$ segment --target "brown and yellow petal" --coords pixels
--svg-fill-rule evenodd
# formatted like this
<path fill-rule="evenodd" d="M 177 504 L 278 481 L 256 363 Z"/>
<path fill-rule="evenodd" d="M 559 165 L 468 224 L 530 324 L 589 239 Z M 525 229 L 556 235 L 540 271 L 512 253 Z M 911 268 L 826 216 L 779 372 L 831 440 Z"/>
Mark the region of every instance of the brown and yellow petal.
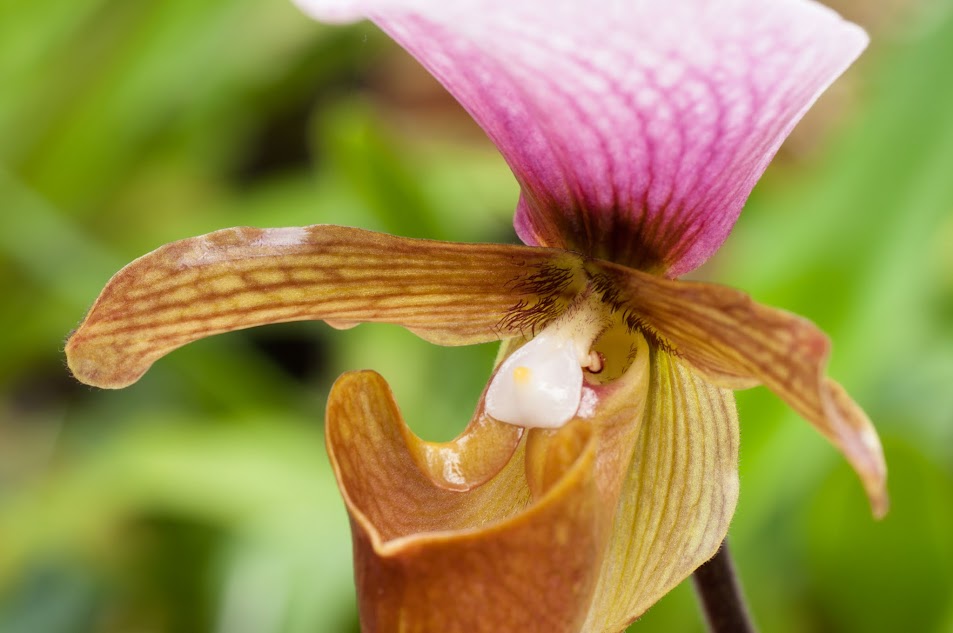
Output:
<path fill-rule="evenodd" d="M 630 369 L 610 384 L 588 386 L 588 407 L 561 430 L 531 429 L 524 437 L 510 436 L 511 457 L 504 465 L 491 458 L 498 471 L 483 484 L 464 490 L 448 486 L 438 460 L 445 455 L 451 468 L 458 463 L 457 456 L 432 448 L 407 430 L 384 380 L 372 372 L 348 373 L 337 382 L 328 400 L 327 447 L 351 517 L 362 624 L 369 631 L 456 631 L 470 633 L 506 631 L 545 632 L 580 632 L 592 601 L 605 549 L 612 532 L 612 520 L 634 447 L 647 391 L 649 355 L 643 343 Z M 490 439 L 482 424 L 499 424 L 484 417 L 481 403 L 474 421 L 456 442 L 478 456 L 478 446 Z M 422 467 L 420 454 L 432 457 Z"/>
<path fill-rule="evenodd" d="M 324 320 L 339 328 L 370 321 L 400 324 L 429 341 L 446 345 L 463 345 L 511 337 L 546 322 L 561 311 L 586 283 L 579 257 L 557 250 L 493 244 L 458 244 L 398 237 L 347 227 L 319 225 L 309 227 L 276 229 L 232 228 L 168 244 L 130 263 L 111 279 L 65 347 L 70 368 L 80 381 L 103 388 L 119 388 L 135 382 L 158 358 L 187 343 L 211 335 L 269 323 L 300 320 Z"/>
<path fill-rule="evenodd" d="M 711 381 L 724 387 L 743 388 L 762 383 L 776 393 L 831 441 L 846 457 L 860 477 L 871 503 L 875 516 L 883 516 L 887 510 L 886 467 L 880 442 L 873 426 L 863 411 L 838 384 L 825 375 L 830 348 L 830 340 L 810 321 L 784 311 L 756 304 L 746 293 L 720 285 L 664 279 L 606 262 L 590 262 L 587 266 L 594 283 L 606 301 L 627 312 L 630 325 L 640 330 Z"/>

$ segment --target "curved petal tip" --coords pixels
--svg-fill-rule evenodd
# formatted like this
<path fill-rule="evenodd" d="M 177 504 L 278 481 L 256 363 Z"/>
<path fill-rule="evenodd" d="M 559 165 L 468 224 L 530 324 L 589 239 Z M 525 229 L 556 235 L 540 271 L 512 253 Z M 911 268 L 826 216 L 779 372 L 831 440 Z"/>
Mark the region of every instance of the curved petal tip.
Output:
<path fill-rule="evenodd" d="M 887 475 L 887 468 L 882 446 L 876 430 L 863 410 L 852 400 L 843 387 L 827 377 L 823 382 L 822 402 L 827 419 L 831 421 L 825 434 L 831 436 L 832 442 L 841 450 L 860 478 L 870 502 L 873 515 L 877 519 L 883 519 L 889 508 L 889 499 L 886 485 Z"/>
<path fill-rule="evenodd" d="M 887 511 L 886 468 L 883 452 L 875 429 L 867 416 L 840 385 L 827 377 L 827 363 L 831 345 L 827 336 L 810 321 L 784 311 L 758 304 L 742 291 L 714 284 L 663 279 L 607 263 L 590 263 L 591 272 L 608 300 L 615 300 L 633 315 L 632 327 L 646 329 L 658 341 L 714 384 L 735 389 L 763 384 L 777 394 L 816 428 L 841 451 L 861 479 L 875 516 L 880 517 Z"/>

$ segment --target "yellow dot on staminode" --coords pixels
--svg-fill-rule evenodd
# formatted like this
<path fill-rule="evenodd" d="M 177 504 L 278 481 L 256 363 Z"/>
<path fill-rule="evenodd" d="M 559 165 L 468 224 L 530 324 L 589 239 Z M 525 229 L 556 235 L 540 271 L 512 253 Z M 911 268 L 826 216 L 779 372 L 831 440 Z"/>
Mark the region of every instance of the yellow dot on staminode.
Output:
<path fill-rule="evenodd" d="M 520 385 L 525 385 L 532 379 L 532 371 L 529 367 L 523 366 L 518 366 L 513 369 L 513 378 L 516 383 Z"/>

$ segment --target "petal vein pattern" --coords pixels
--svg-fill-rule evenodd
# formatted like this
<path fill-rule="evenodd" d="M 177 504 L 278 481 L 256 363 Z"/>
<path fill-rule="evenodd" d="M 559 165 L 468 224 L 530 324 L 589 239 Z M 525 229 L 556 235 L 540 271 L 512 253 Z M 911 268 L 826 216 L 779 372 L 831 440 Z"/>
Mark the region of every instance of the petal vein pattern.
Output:
<path fill-rule="evenodd" d="M 652 348 L 646 410 L 621 489 L 612 536 L 605 557 L 599 583 L 584 632 L 620 631 L 714 554 L 725 536 L 738 499 L 738 422 L 732 392 L 711 385 L 663 351 Z"/>
<path fill-rule="evenodd" d="M 863 31 L 819 4 L 797 0 L 775 0 L 766 12 L 760 0 L 679 0 L 663 3 L 641 0 L 609 1 L 594 7 L 571 0 L 553 0 L 541 12 L 538 5 L 497 0 L 432 2 L 298 0 L 301 7 L 319 19 L 363 16 L 370 17 L 435 75 L 483 127 L 508 161 L 524 191 L 514 220 L 518 234 L 528 244 L 561 247 L 674 278 L 703 263 L 725 240 L 752 188 L 784 138 L 814 100 L 857 56 L 868 41 Z"/>
<path fill-rule="evenodd" d="M 734 389 L 764 384 L 813 425 L 843 453 L 860 477 L 876 516 L 882 517 L 887 511 L 886 466 L 881 445 L 873 426 L 863 411 L 838 384 L 825 376 L 831 341 L 808 319 L 758 304 L 743 292 L 715 284 L 664 279 L 605 262 L 589 265 L 596 286 L 602 289 L 604 300 L 626 312 L 630 327 L 641 331 L 715 384 Z"/>
<path fill-rule="evenodd" d="M 136 381 L 156 359 L 185 344 L 210 335 L 270 323 L 301 320 L 326 320 L 339 328 L 362 322 L 384 322 L 402 325 L 428 341 L 446 345 L 461 345 L 497 340 L 527 333 L 560 313 L 586 283 L 579 258 L 569 253 L 522 246 L 483 244 L 458 244 L 398 237 L 345 227 L 318 225 L 309 227 L 282 229 L 235 228 L 168 244 L 132 262 L 113 277 L 65 347 L 70 368 L 81 381 L 104 388 L 119 388 Z"/>

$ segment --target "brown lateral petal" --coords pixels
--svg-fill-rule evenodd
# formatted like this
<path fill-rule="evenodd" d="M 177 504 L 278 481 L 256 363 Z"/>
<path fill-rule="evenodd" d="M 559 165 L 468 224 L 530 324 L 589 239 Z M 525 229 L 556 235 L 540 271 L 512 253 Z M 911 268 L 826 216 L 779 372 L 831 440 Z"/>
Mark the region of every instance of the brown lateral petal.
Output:
<path fill-rule="evenodd" d="M 65 347 L 70 368 L 80 381 L 103 388 L 119 388 L 135 382 L 155 360 L 176 348 L 206 336 L 269 323 L 300 320 L 328 320 L 339 328 L 370 321 L 400 324 L 429 341 L 446 345 L 463 345 L 506 338 L 540 325 L 560 312 L 585 283 L 578 258 L 562 251 L 509 245 L 459 244 L 404 238 L 346 227 L 320 225 L 278 229 L 232 228 L 168 244 L 132 262 L 111 279 Z"/>
<path fill-rule="evenodd" d="M 738 498 L 738 426 L 733 393 L 709 384 L 665 352 L 653 348 L 645 414 L 624 481 L 609 545 L 602 567 L 600 579 L 584 632 L 620 631 L 715 553 L 726 534 Z"/>
<path fill-rule="evenodd" d="M 559 431 L 532 429 L 505 466 L 484 484 L 467 491 L 449 490 L 431 466 L 420 469 L 420 440 L 406 430 L 386 383 L 374 372 L 355 372 L 339 378 L 329 398 L 327 420 L 327 447 L 351 517 L 362 624 L 365 631 L 495 633 L 499 631 L 546 632 L 579 632 L 592 596 L 624 472 L 634 442 L 610 444 L 608 440 L 637 435 L 648 377 L 648 353 L 640 354 L 628 373 L 609 385 L 590 387 L 589 408 Z M 607 504 L 607 480 L 617 495 Z M 623 468 L 622 474 L 605 473 L 614 464 Z M 484 442 L 475 435 L 469 442 Z"/>
<path fill-rule="evenodd" d="M 860 477 L 871 503 L 874 515 L 881 518 L 887 510 L 886 467 L 878 436 L 868 418 L 839 385 L 825 376 L 830 346 L 828 338 L 810 321 L 784 311 L 756 304 L 746 293 L 720 285 L 664 279 L 606 262 L 588 264 L 593 280 L 607 301 L 628 312 L 630 324 L 644 332 L 714 383 L 727 387 L 740 388 L 762 383 L 777 394 L 825 435 L 846 457 Z"/>

